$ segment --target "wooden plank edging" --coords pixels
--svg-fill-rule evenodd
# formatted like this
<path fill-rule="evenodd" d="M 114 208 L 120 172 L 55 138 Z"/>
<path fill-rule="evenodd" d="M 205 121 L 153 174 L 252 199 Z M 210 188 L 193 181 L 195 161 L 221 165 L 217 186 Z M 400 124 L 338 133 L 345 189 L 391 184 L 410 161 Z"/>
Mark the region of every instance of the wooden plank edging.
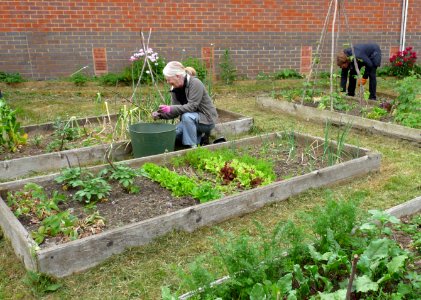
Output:
<path fill-rule="evenodd" d="M 18 220 L 7 205 L 2 199 L 0 196 L 0 227 L 2 228 L 4 235 L 8 237 L 17 256 L 23 261 L 26 268 L 32 270 L 37 270 L 37 263 L 35 257 L 35 253 L 37 248 L 39 248 L 30 236 L 28 232 L 24 227 Z"/>
<path fill-rule="evenodd" d="M 322 110 L 306 106 L 285 101 L 278 101 L 269 97 L 258 96 L 255 101 L 260 108 L 273 109 L 310 121 L 324 122 L 329 121 L 341 125 L 352 124 L 353 128 L 363 129 L 372 132 L 377 132 L 387 136 L 395 137 L 411 141 L 415 141 L 416 143 L 421 144 L 421 130 L 390 123 L 383 122 L 340 113 L 332 111 Z"/>
<path fill-rule="evenodd" d="M 12 180 L 22 176 L 27 176 L 36 173 L 53 171 L 70 166 L 74 167 L 79 165 L 84 166 L 87 164 L 92 164 L 95 162 L 106 163 L 105 155 L 110 145 L 106 144 L 99 145 L 55 152 L 25 157 L 4 161 L 0 161 L 0 180 Z M 131 145 L 127 146 L 127 142 L 119 142 L 114 145 L 112 156 L 114 160 L 122 160 L 130 155 Z"/>
<path fill-rule="evenodd" d="M 393 207 L 386 210 L 386 212 L 398 218 L 402 217 L 403 216 L 410 215 L 421 212 L 421 196 L 420 196 L 411 200 Z"/>

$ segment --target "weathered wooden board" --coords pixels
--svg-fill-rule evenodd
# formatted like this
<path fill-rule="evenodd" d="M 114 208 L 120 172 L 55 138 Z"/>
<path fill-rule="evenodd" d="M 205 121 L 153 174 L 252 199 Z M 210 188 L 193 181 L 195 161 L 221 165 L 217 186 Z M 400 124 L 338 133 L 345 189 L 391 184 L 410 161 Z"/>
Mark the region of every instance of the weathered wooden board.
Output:
<path fill-rule="evenodd" d="M 421 196 L 419 196 L 409 201 L 396 206 L 391 208 L 385 211 L 392 215 L 398 218 L 402 217 L 403 216 L 415 214 L 420 212 L 421 210 Z"/>
<path fill-rule="evenodd" d="M 10 240 L 16 254 L 19 258 L 23 261 L 26 268 L 32 270 L 37 270 L 35 251 L 37 246 L 30 236 L 27 230 L 23 226 L 17 219 L 4 201 L 0 198 L 0 226 L 5 234 Z"/>
<path fill-rule="evenodd" d="M 265 109 L 275 110 L 310 121 L 323 122 L 329 121 L 335 124 L 343 125 L 352 124 L 352 127 L 393 137 L 416 142 L 416 143 L 421 144 L 421 130 L 402 126 L 395 124 L 378 121 L 331 111 L 323 110 L 289 102 L 285 101 L 278 101 L 269 97 L 260 96 L 255 100 L 258 106 Z"/>
<path fill-rule="evenodd" d="M 84 166 L 89 165 L 106 163 L 106 159 L 105 156 L 110 145 L 98 145 L 96 146 L 86 147 L 38 155 L 3 161 L 0 162 L 0 180 L 14 180 L 19 177 L 30 176 L 39 173 L 45 173 L 61 169 L 66 167 L 79 165 Z M 111 156 L 113 160 L 118 161 L 131 158 L 131 145 L 127 142 L 119 142 L 114 145 Z"/>
<path fill-rule="evenodd" d="M 43 249 L 37 249 L 25 265 L 28 269 L 32 269 L 55 276 L 61 277 L 85 270 L 98 264 L 114 254 L 123 252 L 126 248 L 147 244 L 155 238 L 174 230 L 184 230 L 190 232 L 200 227 L 210 225 L 257 210 L 267 204 L 283 200 L 309 189 L 332 184 L 371 172 L 380 169 L 381 154 L 372 153 L 368 150 L 346 145 L 344 150 L 356 152 L 361 156 L 355 159 L 280 182 L 276 182 L 266 186 L 254 189 L 206 203 L 187 208 L 171 213 L 77 240 Z M 34 243 L 22 226 L 15 228 L 17 220 L 13 219 L 13 225 L 2 225 L 5 235 L 9 237 L 19 256 L 33 248 Z M 133 167 L 137 167 L 148 161 L 159 163 L 173 156 L 179 156 L 190 149 L 176 152 L 129 160 L 124 162 Z M 266 139 L 275 139 L 278 134 L 269 134 L 264 136 L 255 137 L 209 146 L 211 148 L 232 147 L 231 143 L 242 146 L 262 143 Z M 0 184 L 0 192 L 21 187 L 27 182 L 40 182 L 50 180 L 58 174 L 28 179 Z M 296 134 L 296 139 L 305 142 L 323 142 L 323 139 Z M 14 216 L 4 203 L 0 212 L 0 220 L 5 215 L 12 220 Z M 104 166 L 96 166 L 91 169 L 98 169 Z M 18 235 L 20 238 L 11 238 Z"/>
<path fill-rule="evenodd" d="M 118 114 L 110 114 L 112 115 L 107 115 L 93 116 L 75 119 L 75 123 L 76 121 L 79 126 L 86 126 L 95 123 L 99 125 L 106 123 L 114 122 L 118 119 Z M 47 123 L 38 124 L 23 126 L 21 127 L 25 133 L 32 133 L 30 134 L 36 133 L 40 134 L 44 133 L 48 131 L 53 131 L 54 129 L 54 124 L 53 122 L 49 122 Z"/>

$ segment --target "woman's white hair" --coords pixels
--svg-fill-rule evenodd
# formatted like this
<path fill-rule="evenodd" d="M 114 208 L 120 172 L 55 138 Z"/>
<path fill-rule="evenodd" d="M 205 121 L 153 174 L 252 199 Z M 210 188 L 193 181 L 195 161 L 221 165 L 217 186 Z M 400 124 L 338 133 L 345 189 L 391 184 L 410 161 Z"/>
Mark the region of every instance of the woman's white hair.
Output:
<path fill-rule="evenodd" d="M 185 68 L 180 62 L 176 61 L 172 61 L 168 63 L 163 70 L 163 73 L 165 77 L 172 77 L 177 75 L 181 75 L 185 76 L 186 74 L 186 70 Z"/>

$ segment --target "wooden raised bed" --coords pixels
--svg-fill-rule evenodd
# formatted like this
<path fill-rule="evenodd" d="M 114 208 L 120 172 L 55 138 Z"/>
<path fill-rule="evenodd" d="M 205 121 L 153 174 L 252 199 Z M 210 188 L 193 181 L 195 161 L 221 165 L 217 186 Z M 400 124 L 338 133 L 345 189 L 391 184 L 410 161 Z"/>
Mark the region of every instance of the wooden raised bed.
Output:
<path fill-rule="evenodd" d="M 105 155 L 109 144 L 99 145 L 43 154 L 8 160 L 0 161 L 0 181 L 14 180 L 20 177 L 32 176 L 38 173 L 45 173 L 55 171 L 62 168 L 70 166 L 83 166 L 106 163 Z M 236 113 L 218 109 L 221 122 L 216 125 L 212 133 L 216 137 L 223 135 L 232 137 L 249 131 L 253 123 L 253 119 Z M 131 153 L 132 149 L 129 141 L 116 143 L 114 146 L 111 154 L 114 161 L 119 161 L 132 158 Z M 22 129 L 27 133 L 40 133 L 52 130 L 52 123 L 46 123 L 44 124 L 27 126 Z M 80 119 L 77 121 L 81 125 L 100 121 L 101 123 L 104 119 L 108 120 L 108 116 L 93 117 Z M 111 115 L 111 121 L 115 121 L 118 115 Z"/>
<path fill-rule="evenodd" d="M 384 135 L 411 141 L 421 144 L 421 130 L 390 123 L 383 122 L 337 112 L 333 111 L 323 110 L 286 101 L 278 100 L 265 96 L 257 96 L 256 101 L 257 105 L 262 108 L 279 111 L 309 121 L 314 121 L 324 123 L 328 121 L 335 124 L 342 125 L 352 124 L 352 127 Z"/>
<path fill-rule="evenodd" d="M 0 200 L 0 224 L 6 237 L 10 239 L 16 254 L 24 263 L 26 268 L 59 277 L 63 277 L 95 266 L 114 254 L 121 253 L 127 248 L 147 244 L 155 238 L 176 230 L 193 231 L 198 228 L 218 223 L 256 210 L 268 204 L 284 200 L 289 197 L 310 189 L 332 184 L 366 174 L 380 169 L 381 155 L 365 149 L 345 144 L 344 151 L 350 154 L 355 158 L 339 164 L 319 169 L 303 175 L 284 180 L 209 202 L 192 206 L 170 213 L 103 232 L 95 235 L 42 249 L 37 246 L 30 234 L 17 219 L 1 197 Z M 209 149 L 224 147 L 244 147 L 252 145 L 263 145 L 267 140 L 271 140 L 281 137 L 277 132 L 263 136 L 259 136 L 208 146 Z M 182 155 L 191 149 L 129 160 L 124 163 L 132 167 L 139 167 L 148 162 L 162 163 L 167 162 L 173 157 Z M 0 193 L 3 197 L 8 191 L 22 188 L 27 182 L 40 183 L 53 179 L 59 174 L 51 174 L 45 176 L 4 183 L 0 183 Z M 295 134 L 295 139 L 298 143 L 306 145 L 316 142 L 323 144 L 323 139 L 301 134 Z M 91 171 L 99 170 L 105 166 L 94 166 L 87 169 Z M 335 146 L 336 142 L 331 142 L 331 147 Z"/>

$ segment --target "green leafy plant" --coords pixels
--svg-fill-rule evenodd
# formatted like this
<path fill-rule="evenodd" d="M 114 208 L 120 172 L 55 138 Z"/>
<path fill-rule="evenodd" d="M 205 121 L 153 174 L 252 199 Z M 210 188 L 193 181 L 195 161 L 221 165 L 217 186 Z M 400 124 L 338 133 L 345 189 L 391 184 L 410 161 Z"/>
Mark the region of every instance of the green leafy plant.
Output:
<path fill-rule="evenodd" d="M 91 202 L 95 202 L 99 200 L 105 199 L 106 196 L 108 196 L 111 190 L 111 186 L 107 182 L 107 181 L 100 177 L 95 177 L 93 178 L 89 178 L 84 180 L 80 180 L 76 182 L 79 190 L 74 195 L 75 199 L 81 202 L 85 202 L 86 204 L 90 204 Z"/>
<path fill-rule="evenodd" d="M 393 103 L 396 108 L 394 112 L 394 120 L 402 124 L 402 125 L 414 128 L 421 128 L 421 100 L 419 96 L 421 89 L 421 82 L 414 76 L 409 76 L 399 81 L 396 90 L 398 92 L 398 96 Z"/>
<path fill-rule="evenodd" d="M 210 261 L 203 256 L 189 266 L 187 271 L 179 271 L 179 275 L 183 280 L 180 288 L 187 288 L 195 299 L 344 299 L 349 295 L 351 299 L 415 299 L 420 292 L 421 276 L 411 270 L 411 263 L 414 258 L 408 251 L 401 249 L 396 241 L 385 236 L 383 229 L 396 223 L 394 219 L 386 214 L 371 210 L 370 227 L 365 223 L 360 226 L 360 213 L 357 209 L 356 200 L 350 201 L 329 199 L 324 207 L 319 207 L 307 217 L 308 234 L 304 234 L 291 223 L 280 223 L 270 234 L 257 223 L 258 235 L 254 239 L 248 234 L 244 233 L 237 237 L 222 232 L 222 237 L 215 242 L 217 256 L 212 259 L 212 263 L 219 270 L 223 269 L 227 275 L 218 281 L 213 280 L 219 277 L 204 266 Z M 165 289 L 166 300 L 178 296 Z M 351 279 L 355 283 L 348 285 Z M 366 233 L 369 227 L 371 234 Z"/>
<path fill-rule="evenodd" d="M 140 187 L 134 185 L 135 178 L 139 176 L 139 172 L 134 169 L 124 165 L 118 164 L 120 165 L 115 165 L 102 170 L 99 175 L 102 176 L 106 176 L 113 180 L 118 181 L 121 186 L 129 193 L 135 194 L 140 192 Z"/>
<path fill-rule="evenodd" d="M 318 75 L 319 78 L 322 79 L 329 79 L 330 77 L 330 72 L 326 71 L 321 71 Z"/>
<path fill-rule="evenodd" d="M 77 201 L 84 202 L 87 204 L 103 199 L 110 193 L 111 187 L 105 179 L 100 176 L 94 177 L 92 173 L 88 172 L 83 172 L 81 168 L 69 168 L 62 170 L 60 175 L 55 178 L 55 181 L 58 183 L 63 184 L 63 189 L 66 190 L 70 187 L 71 188 L 76 188 L 77 190 L 74 196 Z"/>
<path fill-rule="evenodd" d="M 266 185 L 275 180 L 276 176 L 273 170 L 273 163 L 262 159 L 257 159 L 247 155 L 243 155 L 239 156 L 236 152 L 230 149 L 224 149 L 211 151 L 205 148 L 200 148 L 185 154 L 184 158 L 175 159 L 173 163 L 178 164 L 186 163 L 198 169 L 204 170 L 218 176 L 218 178 L 223 185 L 233 184 L 234 185 L 243 188 L 252 188 L 261 185 Z"/>
<path fill-rule="evenodd" d="M 66 143 L 80 138 L 82 134 L 82 130 L 79 125 L 75 117 L 71 117 L 68 121 L 62 121 L 60 117 L 56 119 L 53 124 L 54 132 L 53 134 L 55 138 L 52 142 L 47 145 L 47 152 L 56 151 L 61 151 L 66 148 Z"/>
<path fill-rule="evenodd" d="M 331 105 L 331 101 L 333 100 L 333 108 L 334 110 L 343 111 L 350 111 L 353 107 L 353 106 L 347 103 L 346 99 L 341 96 L 340 93 L 333 93 L 332 95 L 328 95 L 322 96 L 318 106 L 319 109 L 330 109 Z"/>
<path fill-rule="evenodd" d="M 142 168 L 142 173 L 150 179 L 159 183 L 164 187 L 172 191 L 172 195 L 177 197 L 186 196 L 191 196 L 196 199 L 197 199 L 202 203 L 212 200 L 217 199 L 221 197 L 221 195 L 217 189 L 214 189 L 212 185 L 208 183 L 198 184 L 192 179 L 186 176 L 180 175 L 175 172 L 171 171 L 167 167 L 162 167 L 152 163 L 145 163 Z"/>
<path fill-rule="evenodd" d="M 8 192 L 7 199 L 7 203 L 16 216 L 33 224 L 40 224 L 36 230 L 31 231 L 31 235 L 37 244 L 42 244 L 47 237 L 53 237 L 60 236 L 61 239 L 77 239 L 80 235 L 85 236 L 100 232 L 105 225 L 104 218 L 100 216 L 98 212 L 94 212 L 82 220 L 71 214 L 70 210 L 62 211 L 58 205 L 63 203 L 67 200 L 65 196 L 55 191 L 49 196 L 42 187 L 34 183 L 29 183 L 24 186 L 23 191 Z M 91 201 L 94 196 L 98 198 L 98 193 L 91 192 Z"/>
<path fill-rule="evenodd" d="M 70 81 L 74 83 L 77 86 L 82 86 L 86 84 L 89 80 L 89 78 L 85 75 L 79 72 L 70 77 Z"/>
<path fill-rule="evenodd" d="M 75 188 L 79 186 L 84 178 L 92 178 L 93 176 L 91 173 L 87 172 L 82 172 L 82 170 L 79 166 L 74 168 L 67 168 L 61 171 L 59 176 L 56 177 L 55 180 L 58 183 L 63 184 L 63 188 L 67 191 L 68 187 Z"/>
<path fill-rule="evenodd" d="M 0 149 L 7 150 L 12 152 L 16 152 L 21 146 L 26 144 L 27 138 L 27 134 L 22 131 L 20 127 L 20 122 L 17 121 L 16 116 L 16 111 L 11 109 L 9 105 L 3 100 L 5 99 L 0 99 Z"/>
<path fill-rule="evenodd" d="M 100 85 L 107 86 L 117 86 L 119 83 L 125 81 L 121 79 L 121 75 L 113 73 L 109 73 L 104 75 L 103 75 L 98 78 Z"/>
<path fill-rule="evenodd" d="M 220 69 L 220 75 L 221 79 L 225 84 L 229 85 L 233 83 L 237 78 L 236 70 L 233 62 L 228 49 L 225 49 L 219 65 Z"/>
<path fill-rule="evenodd" d="M 28 271 L 23 281 L 31 290 L 32 294 L 36 297 L 40 297 L 44 296 L 49 293 L 54 292 L 61 288 L 63 286 L 57 282 L 57 280 L 45 274 L 39 273 L 32 271 Z"/>
<path fill-rule="evenodd" d="M 187 67 L 193 67 L 196 71 L 196 77 L 198 77 L 202 82 L 206 82 L 208 79 L 209 72 L 208 71 L 205 63 L 202 59 L 198 58 L 190 57 L 188 57 L 182 61 L 182 64 Z"/>
<path fill-rule="evenodd" d="M 387 65 L 385 66 L 384 66 L 377 68 L 376 73 L 377 76 L 380 77 L 390 76 L 392 73 L 392 67 Z"/>
<path fill-rule="evenodd" d="M 380 119 L 388 114 L 387 110 L 383 109 L 379 107 L 374 107 L 371 111 L 366 113 L 365 116 L 367 118 L 376 120 L 380 120 Z"/>
<path fill-rule="evenodd" d="M 259 72 L 256 76 L 256 80 L 267 80 L 271 79 L 271 76 L 270 75 L 263 72 Z"/>
<path fill-rule="evenodd" d="M 42 135 L 38 134 L 37 134 L 31 139 L 30 143 L 36 147 L 40 147 L 42 143 L 43 137 Z"/>
<path fill-rule="evenodd" d="M 344 201 L 346 200 L 334 201 L 331 196 L 324 207 L 318 207 L 306 215 L 305 218 L 309 224 L 312 224 L 312 230 L 317 238 L 316 248 L 322 251 L 327 251 L 331 246 L 331 239 L 333 239 L 342 247 L 350 247 L 354 245 L 360 246 L 354 237 L 350 234 L 356 225 L 357 221 L 358 213 L 357 209 L 358 205 L 358 200 Z"/>
<path fill-rule="evenodd" d="M 26 217 L 30 219 L 34 218 L 41 220 L 58 212 L 59 210 L 58 204 L 66 201 L 65 196 L 54 191 L 51 197 L 48 196 L 42 187 L 34 183 L 27 183 L 24 187 L 22 191 L 8 192 L 7 197 L 7 203 L 17 217 Z"/>
<path fill-rule="evenodd" d="M 273 74 L 273 78 L 277 80 L 282 79 L 303 78 L 302 75 L 295 70 L 291 69 L 283 69 L 285 70 L 280 70 L 274 73 Z"/>
<path fill-rule="evenodd" d="M 236 159 L 234 159 L 227 161 L 220 157 L 213 157 L 203 161 L 204 164 L 203 169 L 217 175 L 218 175 L 223 184 L 229 184 L 233 183 L 238 186 L 245 188 L 252 188 L 261 185 L 266 185 L 270 183 L 274 180 L 275 176 L 272 170 L 268 175 L 259 170 L 254 166 L 240 161 Z"/>
<path fill-rule="evenodd" d="M 275 93 L 274 97 L 277 98 L 281 98 L 286 100 L 290 102 L 300 99 L 300 98 L 302 95 L 302 90 L 300 89 L 284 89 L 280 91 L 276 93 Z"/>
<path fill-rule="evenodd" d="M 25 81 L 25 79 L 18 73 L 14 73 L 0 72 L 0 82 L 3 82 L 9 84 L 20 83 Z"/>
<path fill-rule="evenodd" d="M 36 231 L 31 232 L 32 237 L 37 244 L 41 244 L 47 236 L 54 237 L 60 234 L 73 240 L 78 238 L 78 234 L 76 226 L 78 221 L 77 217 L 71 214 L 69 210 L 64 211 L 56 214 L 51 215 L 42 220 L 41 224 Z"/>

